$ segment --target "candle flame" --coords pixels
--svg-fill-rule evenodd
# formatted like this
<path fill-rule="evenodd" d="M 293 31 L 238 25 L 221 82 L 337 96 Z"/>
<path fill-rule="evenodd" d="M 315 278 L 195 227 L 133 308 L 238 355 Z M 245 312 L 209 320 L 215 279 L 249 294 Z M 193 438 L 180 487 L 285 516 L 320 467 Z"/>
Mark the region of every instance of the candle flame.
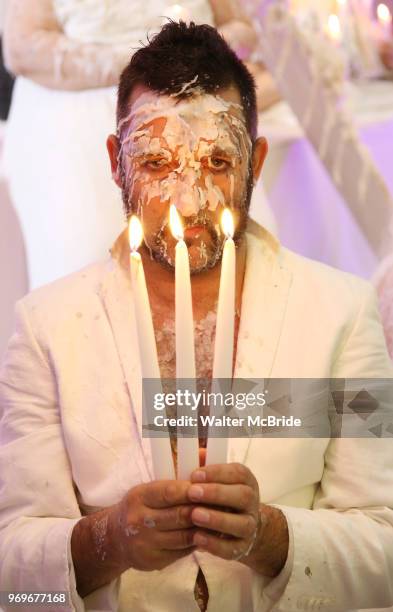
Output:
<path fill-rule="evenodd" d="M 129 242 L 131 251 L 136 251 L 139 247 L 142 241 L 143 237 L 143 231 L 141 222 L 137 216 L 133 215 L 130 220 L 129 225 Z"/>
<path fill-rule="evenodd" d="M 331 39 L 335 41 L 339 41 L 341 39 L 342 35 L 341 27 L 339 17 L 335 14 L 331 14 L 328 19 L 328 27 L 327 25 L 329 35 Z"/>
<path fill-rule="evenodd" d="M 390 11 L 387 5 L 386 5 L 382 3 L 378 5 L 377 10 L 377 14 L 379 22 L 384 25 L 384 24 L 388 24 L 392 21 L 392 16 Z"/>
<path fill-rule="evenodd" d="M 184 234 L 182 225 L 180 217 L 175 205 L 170 205 L 170 225 L 171 231 L 173 235 L 178 241 L 183 239 Z"/>
<path fill-rule="evenodd" d="M 223 232 L 227 238 L 233 238 L 234 232 L 234 224 L 233 217 L 231 211 L 227 208 L 225 208 L 222 214 L 221 221 L 221 225 Z"/>

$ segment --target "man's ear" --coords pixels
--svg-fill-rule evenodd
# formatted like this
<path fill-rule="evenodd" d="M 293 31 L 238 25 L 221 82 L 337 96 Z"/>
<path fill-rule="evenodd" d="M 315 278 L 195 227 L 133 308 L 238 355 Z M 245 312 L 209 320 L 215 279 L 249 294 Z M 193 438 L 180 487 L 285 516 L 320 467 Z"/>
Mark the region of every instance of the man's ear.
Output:
<path fill-rule="evenodd" d="M 120 165 L 118 161 L 118 157 L 120 148 L 120 144 L 118 139 L 116 135 L 112 134 L 107 137 L 106 145 L 110 160 L 112 177 L 118 187 L 122 188 L 121 176 L 120 171 Z"/>
<path fill-rule="evenodd" d="M 254 184 L 258 180 L 268 151 L 268 145 L 267 140 L 263 137 L 259 137 L 255 142 L 253 149 L 252 166 L 253 172 Z"/>

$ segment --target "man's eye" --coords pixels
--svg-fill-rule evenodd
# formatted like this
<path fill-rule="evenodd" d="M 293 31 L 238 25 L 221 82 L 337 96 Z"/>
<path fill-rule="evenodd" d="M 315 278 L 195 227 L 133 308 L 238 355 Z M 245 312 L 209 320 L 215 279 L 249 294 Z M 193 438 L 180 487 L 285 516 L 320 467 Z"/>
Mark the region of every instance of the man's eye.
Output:
<path fill-rule="evenodd" d="M 210 168 L 220 171 L 221 170 L 226 170 L 230 164 L 231 163 L 227 160 L 219 157 L 212 157 L 208 159 L 208 164 Z"/>
<path fill-rule="evenodd" d="M 151 170 L 158 170 L 162 169 L 168 165 L 169 163 L 167 159 L 165 158 L 158 158 L 156 159 L 150 159 L 146 160 L 142 163 L 143 167 L 145 167 Z"/>

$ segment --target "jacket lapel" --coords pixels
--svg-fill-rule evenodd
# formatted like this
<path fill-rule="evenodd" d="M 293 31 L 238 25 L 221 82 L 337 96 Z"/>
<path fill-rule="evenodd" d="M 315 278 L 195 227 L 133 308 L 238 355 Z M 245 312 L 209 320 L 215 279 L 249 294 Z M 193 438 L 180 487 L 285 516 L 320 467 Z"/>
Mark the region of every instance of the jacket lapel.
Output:
<path fill-rule="evenodd" d="M 243 290 L 240 326 L 239 330 L 236 361 L 234 375 L 234 379 L 259 380 L 268 378 L 271 374 L 279 342 L 287 305 L 292 278 L 291 272 L 285 268 L 281 260 L 279 244 L 274 237 L 250 219 L 248 226 L 247 239 L 247 260 Z M 245 462 L 251 438 L 229 438 L 227 461 Z"/>
<path fill-rule="evenodd" d="M 99 292 L 113 334 L 130 399 L 130 407 L 138 435 L 137 439 L 141 452 L 137 454 L 139 461 L 139 466 L 145 482 L 153 477 L 150 438 L 142 437 L 142 377 L 139 358 L 135 318 L 130 279 L 127 269 L 116 259 L 112 259 L 108 264 Z"/>

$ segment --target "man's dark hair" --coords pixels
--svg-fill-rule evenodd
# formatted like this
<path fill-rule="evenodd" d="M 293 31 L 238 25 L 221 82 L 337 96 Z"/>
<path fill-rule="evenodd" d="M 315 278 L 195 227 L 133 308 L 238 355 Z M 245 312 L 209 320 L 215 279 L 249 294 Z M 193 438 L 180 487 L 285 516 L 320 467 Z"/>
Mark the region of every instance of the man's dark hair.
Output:
<path fill-rule="evenodd" d="M 160 94 L 177 94 L 185 84 L 195 80 L 195 86 L 206 93 L 214 93 L 219 89 L 234 85 L 239 91 L 246 121 L 246 125 L 252 141 L 257 137 L 257 106 L 254 80 L 250 73 L 215 28 L 208 25 L 197 25 L 193 22 L 189 23 L 168 21 L 147 45 L 137 50 L 121 76 L 118 91 L 117 114 L 117 123 L 129 114 L 129 97 L 136 85 L 143 85 Z M 192 88 L 179 95 L 180 98 L 192 95 Z"/>

